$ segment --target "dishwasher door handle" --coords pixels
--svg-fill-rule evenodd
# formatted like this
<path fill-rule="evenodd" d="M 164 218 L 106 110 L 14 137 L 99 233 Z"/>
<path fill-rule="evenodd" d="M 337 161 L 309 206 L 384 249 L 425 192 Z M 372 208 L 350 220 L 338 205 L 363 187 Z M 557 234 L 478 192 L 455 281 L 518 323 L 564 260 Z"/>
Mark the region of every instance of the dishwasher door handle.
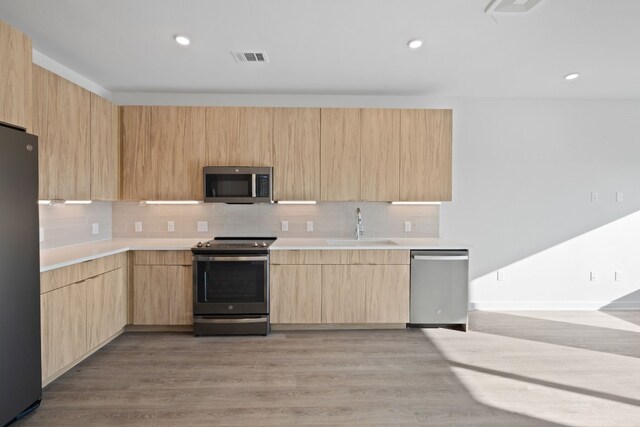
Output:
<path fill-rule="evenodd" d="M 437 261 L 462 261 L 467 260 L 470 258 L 466 255 L 443 256 L 435 256 L 417 255 L 413 255 L 411 258 L 415 260 L 420 260 L 420 261 L 424 260 Z"/>

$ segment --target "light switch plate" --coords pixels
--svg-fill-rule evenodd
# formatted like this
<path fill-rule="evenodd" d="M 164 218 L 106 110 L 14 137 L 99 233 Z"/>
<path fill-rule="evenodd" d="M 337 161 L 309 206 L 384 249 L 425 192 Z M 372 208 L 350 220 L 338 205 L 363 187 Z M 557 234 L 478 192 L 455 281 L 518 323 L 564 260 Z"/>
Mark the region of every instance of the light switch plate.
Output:
<path fill-rule="evenodd" d="M 94 235 L 99 233 L 99 223 L 92 223 L 92 234 L 94 234 Z"/>
<path fill-rule="evenodd" d="M 134 223 L 135 231 L 136 232 L 142 232 L 142 223 L 141 221 L 137 221 Z"/>
<path fill-rule="evenodd" d="M 598 279 L 598 277 L 597 272 L 593 271 L 591 271 L 590 274 L 590 281 L 597 281 Z"/>
<path fill-rule="evenodd" d="M 412 230 L 412 222 L 410 221 L 405 221 L 404 224 L 404 231 L 407 232 L 411 232 Z"/>
<path fill-rule="evenodd" d="M 618 202 L 622 202 L 624 201 L 624 197 L 622 192 L 616 192 L 616 201 Z"/>
<path fill-rule="evenodd" d="M 306 226 L 306 228 L 307 232 L 311 232 L 314 231 L 314 222 L 312 221 L 307 221 Z"/>
<path fill-rule="evenodd" d="M 208 222 L 206 221 L 198 221 L 197 224 L 197 231 L 200 232 L 208 232 Z"/>
<path fill-rule="evenodd" d="M 597 202 L 599 199 L 599 193 L 597 192 L 591 192 L 591 202 Z"/>
<path fill-rule="evenodd" d="M 617 281 L 622 281 L 622 272 L 620 271 L 615 271 L 614 274 L 614 280 Z"/>
<path fill-rule="evenodd" d="M 497 281 L 504 281 L 504 270 L 497 270 L 497 274 L 496 277 Z"/>
<path fill-rule="evenodd" d="M 39 230 L 39 241 L 42 242 L 44 241 L 44 228 L 40 227 Z"/>
<path fill-rule="evenodd" d="M 287 230 L 288 232 L 288 221 L 283 221 L 285 220 L 281 221 L 281 230 L 286 232 Z"/>
<path fill-rule="evenodd" d="M 168 221 L 167 224 L 167 231 L 170 232 L 175 232 L 175 222 L 173 221 Z"/>

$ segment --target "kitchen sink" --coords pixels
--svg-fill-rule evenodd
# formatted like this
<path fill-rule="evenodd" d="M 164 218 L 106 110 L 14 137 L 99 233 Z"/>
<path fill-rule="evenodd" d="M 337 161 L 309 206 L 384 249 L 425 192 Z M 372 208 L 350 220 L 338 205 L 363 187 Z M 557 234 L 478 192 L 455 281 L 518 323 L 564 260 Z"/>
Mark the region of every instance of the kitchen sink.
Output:
<path fill-rule="evenodd" d="M 397 245 L 393 240 L 387 239 L 362 239 L 358 240 L 354 239 L 328 239 L 327 241 L 328 245 L 337 246 L 382 246 L 386 245 L 390 246 Z"/>

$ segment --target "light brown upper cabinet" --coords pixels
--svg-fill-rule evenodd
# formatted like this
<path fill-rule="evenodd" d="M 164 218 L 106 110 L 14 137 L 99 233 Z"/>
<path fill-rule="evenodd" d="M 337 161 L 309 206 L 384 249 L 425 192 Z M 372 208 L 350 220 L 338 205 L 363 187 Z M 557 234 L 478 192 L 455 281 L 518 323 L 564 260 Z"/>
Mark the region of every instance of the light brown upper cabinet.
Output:
<path fill-rule="evenodd" d="M 152 157 L 150 137 L 151 117 L 151 107 L 133 106 L 127 106 L 120 109 L 121 123 L 121 197 L 125 200 L 157 199 L 152 173 L 155 161 Z"/>
<path fill-rule="evenodd" d="M 205 138 L 205 108 L 197 107 L 135 107 L 122 107 L 122 199 L 137 200 L 153 199 L 166 200 L 202 200 L 202 173 Z"/>
<path fill-rule="evenodd" d="M 159 199 L 176 200 L 184 199 L 197 200 L 202 200 L 203 196 L 202 172 L 205 137 L 205 109 L 198 107 L 151 107 L 151 150 L 154 155 L 155 163 L 154 172 L 156 189 Z"/>
<path fill-rule="evenodd" d="M 90 181 L 91 177 L 90 120 L 90 92 L 38 66 L 33 65 L 34 83 L 34 132 L 39 138 L 39 193 L 41 199 L 78 199 L 87 200 L 91 198 Z"/>
<path fill-rule="evenodd" d="M 400 200 L 407 201 L 447 201 L 452 199 L 452 110 L 407 110 L 401 110 L 400 177 Z"/>
<path fill-rule="evenodd" d="M 314 108 L 275 108 L 273 115 L 273 151 L 272 155 L 274 171 L 274 200 L 320 200 L 320 109 Z"/>
<path fill-rule="evenodd" d="M 361 109 L 361 149 L 360 198 L 366 201 L 388 201 L 399 200 L 400 182 L 400 109 Z"/>
<path fill-rule="evenodd" d="M 272 166 L 271 148 L 272 142 L 273 108 L 243 107 L 208 107 L 206 111 L 206 137 L 205 166 Z"/>
<path fill-rule="evenodd" d="M 119 108 L 109 101 L 93 93 L 90 95 L 91 115 L 91 200 L 117 200 L 119 193 L 120 163 L 119 154 Z"/>
<path fill-rule="evenodd" d="M 360 182 L 361 152 L 360 148 L 361 132 L 361 114 L 359 109 L 321 109 L 321 200 L 326 201 L 355 201 L 360 200 Z"/>
<path fill-rule="evenodd" d="M 32 70 L 32 44 L 30 39 L 24 34 L 0 20 L 0 123 L 6 123 L 32 131 L 32 113 L 33 93 Z"/>

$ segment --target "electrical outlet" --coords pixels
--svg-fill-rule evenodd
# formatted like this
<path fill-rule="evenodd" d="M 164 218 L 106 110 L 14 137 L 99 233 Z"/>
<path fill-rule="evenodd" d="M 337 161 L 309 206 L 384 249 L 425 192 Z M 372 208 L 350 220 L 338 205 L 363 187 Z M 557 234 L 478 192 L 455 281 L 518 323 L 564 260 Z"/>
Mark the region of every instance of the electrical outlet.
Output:
<path fill-rule="evenodd" d="M 504 281 L 504 271 L 502 270 L 497 270 L 497 274 L 496 277 L 497 281 Z"/>
<path fill-rule="evenodd" d="M 281 221 L 281 230 L 285 232 L 288 231 L 288 221 Z"/>
<path fill-rule="evenodd" d="M 591 271 L 590 274 L 590 281 L 597 281 L 598 279 L 598 277 L 597 272 L 593 271 Z"/>
<path fill-rule="evenodd" d="M 598 202 L 599 198 L 599 193 L 597 192 L 591 192 L 591 202 Z"/>
<path fill-rule="evenodd" d="M 620 271 L 615 271 L 614 274 L 614 280 L 617 281 L 622 281 L 622 272 Z"/>
<path fill-rule="evenodd" d="M 135 231 L 136 232 L 142 232 L 142 223 L 141 221 L 137 221 L 134 223 Z"/>
<path fill-rule="evenodd" d="M 622 202 L 624 201 L 624 197 L 622 192 L 616 192 L 616 201 L 618 202 Z"/>
<path fill-rule="evenodd" d="M 405 221 L 404 224 L 404 231 L 407 232 L 411 232 L 412 230 L 412 222 L 410 221 Z"/>
<path fill-rule="evenodd" d="M 42 242 L 44 241 L 44 228 L 40 227 L 39 230 L 39 241 Z"/>
<path fill-rule="evenodd" d="M 198 221 L 197 224 L 197 231 L 200 232 L 208 232 L 208 222 L 206 221 Z"/>
<path fill-rule="evenodd" d="M 99 223 L 92 223 L 92 234 L 94 234 L 94 235 L 99 233 Z"/>
<path fill-rule="evenodd" d="M 307 231 L 310 232 L 314 231 L 314 222 L 312 221 L 307 221 L 306 226 Z"/>
<path fill-rule="evenodd" d="M 173 221 L 168 221 L 167 224 L 167 231 L 170 232 L 175 232 L 175 222 Z"/>

